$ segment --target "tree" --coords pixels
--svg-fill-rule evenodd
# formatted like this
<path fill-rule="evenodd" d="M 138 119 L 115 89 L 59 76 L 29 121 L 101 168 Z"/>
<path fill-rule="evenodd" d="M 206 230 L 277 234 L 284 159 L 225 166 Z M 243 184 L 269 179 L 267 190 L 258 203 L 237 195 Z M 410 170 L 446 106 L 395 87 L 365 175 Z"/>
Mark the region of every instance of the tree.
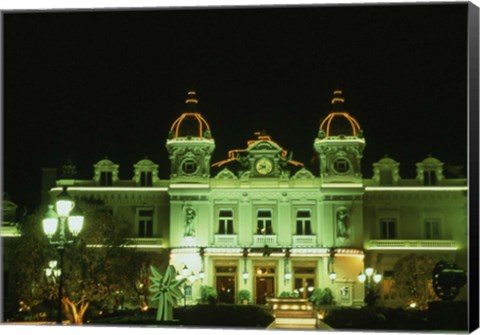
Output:
<path fill-rule="evenodd" d="M 143 269 L 153 261 L 151 256 L 137 252 L 127 237 L 128 225 L 120 219 L 115 217 L 109 213 L 101 202 L 88 200 L 81 204 L 85 217 L 85 225 L 77 241 L 67 246 L 65 252 L 63 297 L 62 301 L 66 316 L 73 323 L 83 323 L 84 316 L 88 308 L 93 305 L 100 310 L 111 310 L 121 308 L 126 301 L 139 301 L 139 286 L 138 282 Z M 58 258 L 54 248 L 48 244 L 47 239 L 41 230 L 41 222 L 43 215 L 36 213 L 25 222 L 16 253 L 19 296 L 23 302 L 29 306 L 33 306 L 57 300 L 56 285 L 48 282 L 45 278 L 43 270 L 49 260 Z M 161 255 L 157 254 L 158 259 L 164 259 Z"/>
<path fill-rule="evenodd" d="M 427 309 L 429 301 L 436 300 L 436 297 L 432 287 L 432 272 L 439 257 L 415 254 L 410 254 L 397 261 L 394 267 L 394 282 L 392 288 L 393 293 L 399 298 L 405 301 L 408 305 L 413 304 L 420 309 Z"/>

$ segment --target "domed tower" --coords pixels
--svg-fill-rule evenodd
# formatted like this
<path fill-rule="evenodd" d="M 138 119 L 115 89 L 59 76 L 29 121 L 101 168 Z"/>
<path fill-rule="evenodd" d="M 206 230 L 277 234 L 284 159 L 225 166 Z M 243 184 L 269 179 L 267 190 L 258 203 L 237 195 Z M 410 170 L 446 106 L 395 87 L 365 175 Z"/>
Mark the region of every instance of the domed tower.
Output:
<path fill-rule="evenodd" d="M 169 132 L 166 147 L 169 153 L 171 164 L 171 169 L 170 180 L 177 182 L 195 182 L 200 183 L 208 181 L 210 174 L 210 162 L 211 156 L 215 148 L 215 143 L 211 135 L 210 127 L 207 122 L 197 110 L 198 101 L 195 91 L 189 91 L 186 101 L 186 107 L 184 113 L 173 123 Z"/>
<path fill-rule="evenodd" d="M 314 142 L 314 148 L 318 155 L 320 166 L 320 176 L 324 182 L 361 182 L 361 160 L 365 144 L 363 133 L 358 122 L 344 108 L 344 101 L 342 91 L 335 90 L 332 101 L 332 111 L 320 124 L 318 135 Z"/>

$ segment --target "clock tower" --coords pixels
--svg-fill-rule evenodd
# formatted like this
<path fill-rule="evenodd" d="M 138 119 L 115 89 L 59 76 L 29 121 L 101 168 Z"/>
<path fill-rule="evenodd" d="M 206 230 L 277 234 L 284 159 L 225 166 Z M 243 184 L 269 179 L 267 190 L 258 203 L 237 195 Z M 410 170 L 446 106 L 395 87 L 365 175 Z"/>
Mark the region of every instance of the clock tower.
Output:
<path fill-rule="evenodd" d="M 317 137 L 314 141 L 314 149 L 318 155 L 320 166 L 320 176 L 324 182 L 331 183 L 356 183 L 361 182 L 362 177 L 361 172 L 361 161 L 365 144 L 365 140 L 363 136 L 363 132 L 357 120 L 350 115 L 344 108 L 344 99 L 341 90 L 335 90 L 332 102 L 332 110 L 328 116 L 321 122 Z"/>
<path fill-rule="evenodd" d="M 190 91 L 186 100 L 186 108 L 183 114 L 173 123 L 169 132 L 166 147 L 169 153 L 171 164 L 171 172 L 170 176 L 171 180 L 175 182 L 199 183 L 208 182 L 210 175 L 210 162 L 211 156 L 215 148 L 215 142 L 211 135 L 210 127 L 207 122 L 197 110 L 198 101 L 195 91 Z"/>

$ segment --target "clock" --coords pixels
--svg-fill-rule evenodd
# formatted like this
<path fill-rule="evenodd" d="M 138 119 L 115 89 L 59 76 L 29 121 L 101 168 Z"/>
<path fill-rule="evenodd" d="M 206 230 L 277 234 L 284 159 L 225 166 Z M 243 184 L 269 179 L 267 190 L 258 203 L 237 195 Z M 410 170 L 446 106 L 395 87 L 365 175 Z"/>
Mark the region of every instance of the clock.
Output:
<path fill-rule="evenodd" d="M 267 158 L 261 158 L 256 161 L 255 166 L 256 171 L 261 175 L 268 175 L 273 169 L 273 164 L 271 160 Z"/>

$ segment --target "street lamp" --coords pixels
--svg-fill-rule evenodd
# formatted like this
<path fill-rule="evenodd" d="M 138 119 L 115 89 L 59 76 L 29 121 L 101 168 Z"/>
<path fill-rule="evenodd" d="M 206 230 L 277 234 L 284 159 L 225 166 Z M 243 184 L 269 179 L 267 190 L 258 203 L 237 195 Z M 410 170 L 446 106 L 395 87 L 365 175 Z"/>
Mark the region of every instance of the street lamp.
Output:
<path fill-rule="evenodd" d="M 75 237 L 79 234 L 83 227 L 84 218 L 80 209 L 75 204 L 64 186 L 62 192 L 56 197 L 55 210 L 53 205 L 49 205 L 45 217 L 42 221 L 43 229 L 48 238 L 50 244 L 56 247 L 60 257 L 60 261 L 58 275 L 59 281 L 57 306 L 58 308 L 57 319 L 56 324 L 62 324 L 62 299 L 63 281 L 64 275 L 63 271 L 65 246 L 68 244 L 73 243 Z M 67 227 L 71 237 L 70 239 L 67 235 Z"/>
<path fill-rule="evenodd" d="M 367 294 L 366 292 L 365 298 L 365 302 L 370 306 L 374 304 L 376 299 L 375 294 L 373 287 L 374 284 L 378 284 L 382 279 L 382 275 L 375 270 L 375 269 L 371 267 L 367 267 L 364 272 L 360 272 L 358 276 L 358 281 L 363 284 L 364 283 L 366 284 Z"/>

